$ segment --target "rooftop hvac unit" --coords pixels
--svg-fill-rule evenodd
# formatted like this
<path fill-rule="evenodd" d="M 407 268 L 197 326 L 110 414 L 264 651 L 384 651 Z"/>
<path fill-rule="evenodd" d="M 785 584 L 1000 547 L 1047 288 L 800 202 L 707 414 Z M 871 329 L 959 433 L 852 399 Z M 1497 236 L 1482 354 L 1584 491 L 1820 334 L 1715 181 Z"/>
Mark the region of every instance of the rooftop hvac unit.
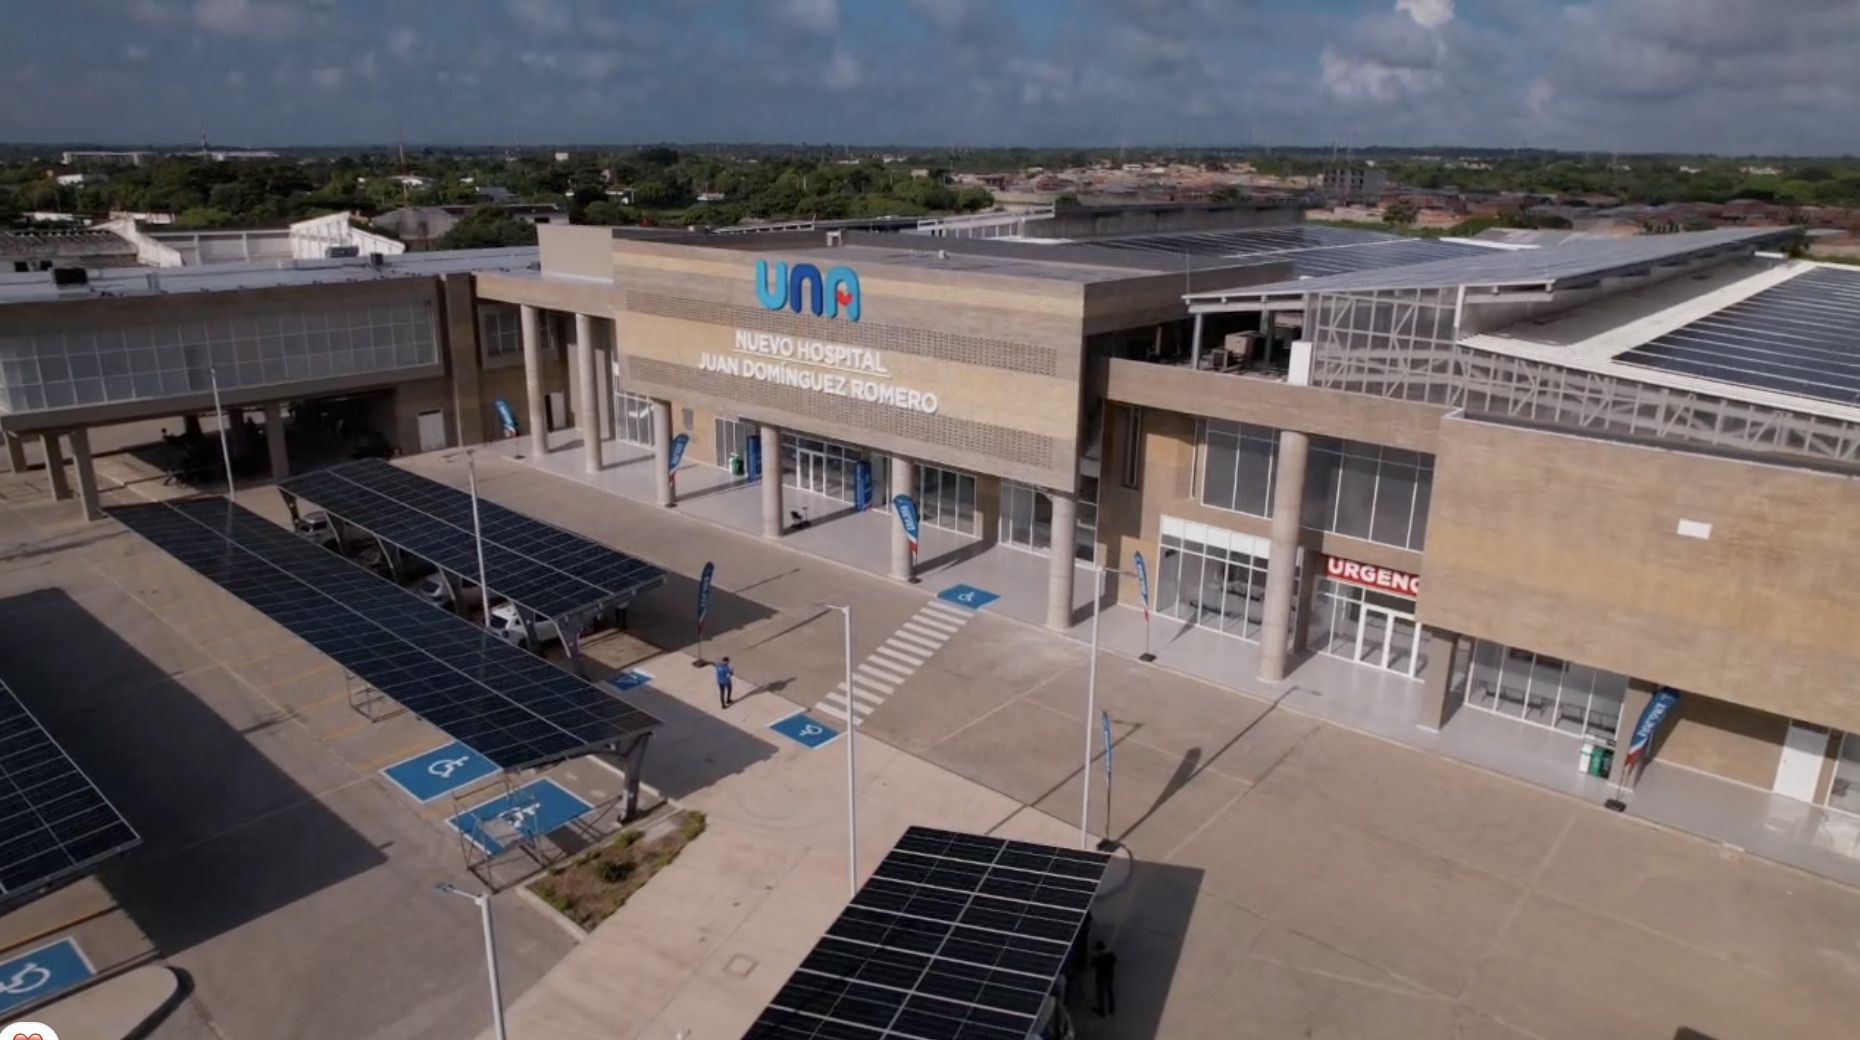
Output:
<path fill-rule="evenodd" d="M 325 258 L 354 258 L 360 255 L 359 247 L 355 245 L 339 245 L 327 247 L 325 253 Z"/>
<path fill-rule="evenodd" d="M 370 265 L 375 268 L 380 268 L 384 266 L 385 260 L 384 254 L 377 252 L 372 252 L 368 254 L 368 261 Z"/>

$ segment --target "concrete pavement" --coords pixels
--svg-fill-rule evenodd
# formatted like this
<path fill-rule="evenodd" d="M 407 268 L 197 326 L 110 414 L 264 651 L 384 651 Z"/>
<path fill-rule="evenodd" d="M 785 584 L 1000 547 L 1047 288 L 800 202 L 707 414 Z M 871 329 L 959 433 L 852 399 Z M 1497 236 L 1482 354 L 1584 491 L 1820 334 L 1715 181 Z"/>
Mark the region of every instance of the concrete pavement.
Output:
<path fill-rule="evenodd" d="M 1128 881 L 1105 901 L 1100 919 L 1120 954 L 1120 1016 L 1080 1022 L 1084 1036 L 1668 1037 L 1685 1027 L 1712 1037 L 1846 1036 L 1860 1009 L 1860 895 L 1852 889 L 1504 777 L 1337 726 L 1307 713 L 1108 654 L 1100 661 L 1099 696 L 1117 731 L 1117 781 L 1108 829 L 1095 792 L 1093 827 L 1123 838 L 1137 863 Z M 665 646 L 688 644 L 684 581 L 713 559 L 730 609 L 708 650 L 732 655 L 744 676 L 774 681 L 793 708 L 814 704 L 839 679 L 839 627 L 815 603 L 853 603 L 856 654 L 864 658 L 937 588 L 915 589 L 536 472 L 492 463 L 479 472 L 486 495 L 642 554 L 680 574 L 656 602 L 635 611 L 640 625 Z M 870 715 L 861 746 L 884 742 L 1070 828 L 1078 810 L 1085 660 L 1082 647 L 984 611 Z M 761 781 L 745 821 L 816 814 L 828 829 L 843 788 L 824 775 L 818 784 Z M 809 944 L 831 914 L 820 906 L 794 927 Z M 803 889 L 831 899 L 830 867 Z M 608 973 L 624 974 L 627 961 L 616 944 Z M 766 769 L 778 772 L 796 753 L 784 749 Z M 447 467 L 419 458 L 412 465 L 443 476 Z M 626 930 L 624 911 L 602 929 Z"/>

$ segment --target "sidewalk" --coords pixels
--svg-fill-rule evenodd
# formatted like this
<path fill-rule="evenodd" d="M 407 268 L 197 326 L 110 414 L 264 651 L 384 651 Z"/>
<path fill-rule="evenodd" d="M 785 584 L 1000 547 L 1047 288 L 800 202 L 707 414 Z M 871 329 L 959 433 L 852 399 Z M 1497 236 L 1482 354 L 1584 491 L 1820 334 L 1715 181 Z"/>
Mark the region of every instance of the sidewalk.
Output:
<path fill-rule="evenodd" d="M 707 814 L 707 831 L 509 1008 L 510 1035 L 569 1040 L 720 1038 L 741 1036 L 849 899 L 845 806 L 846 754 L 844 737 L 813 751 L 767 728 L 796 709 L 786 700 L 763 692 L 750 692 L 727 713 L 718 708 L 709 670 L 692 667 L 690 656 L 672 652 L 641 664 L 656 679 L 650 689 L 768 746 L 770 755 L 681 799 L 680 806 Z M 859 867 L 862 881 L 909 824 L 998 834 L 1067 845 L 1077 842 L 1077 830 L 946 770 L 932 766 L 861 732 L 855 748 L 859 789 Z M 706 747 L 716 742 L 715 725 L 664 731 L 651 748 L 646 777 L 656 787 L 685 788 L 685 774 L 706 770 Z M 751 691 L 765 676 L 741 675 L 738 688 Z"/>
<path fill-rule="evenodd" d="M 1099 635 L 1101 648 L 1132 658 L 1150 648 L 1162 669 L 1218 685 L 1240 695 L 1512 777 L 1597 805 L 1615 794 L 1613 783 L 1584 775 L 1575 767 L 1581 741 L 1567 734 L 1505 721 L 1473 707 L 1462 707 L 1440 732 L 1417 726 L 1422 683 L 1315 653 L 1298 662 L 1288 680 L 1274 685 L 1257 680 L 1258 645 L 1155 615 L 1146 641 L 1142 610 L 1118 604 L 1103 611 Z M 1628 813 L 1849 885 L 1860 886 L 1860 820 L 1682 767 L 1655 762 L 1637 789 L 1627 794 Z M 920 557 L 921 595 L 966 582 L 1001 596 L 988 610 L 1044 629 L 1047 557 L 1000 545 L 988 545 L 926 527 Z M 886 513 L 844 514 L 844 504 L 788 490 L 783 505 L 815 518 L 815 526 L 785 535 L 781 545 L 882 578 L 888 571 L 890 530 L 897 520 Z M 540 458 L 527 457 L 528 439 L 498 442 L 488 451 L 634 501 L 651 502 L 650 449 L 610 441 L 604 444 L 606 465 L 599 474 L 586 473 L 577 431 L 551 433 L 552 452 Z M 679 475 L 681 499 L 674 516 L 700 519 L 753 536 L 760 536 L 759 490 L 714 467 L 689 462 Z M 1082 642 L 1089 640 L 1093 570 L 1080 563 L 1074 578 L 1075 623 L 1065 635 Z"/>

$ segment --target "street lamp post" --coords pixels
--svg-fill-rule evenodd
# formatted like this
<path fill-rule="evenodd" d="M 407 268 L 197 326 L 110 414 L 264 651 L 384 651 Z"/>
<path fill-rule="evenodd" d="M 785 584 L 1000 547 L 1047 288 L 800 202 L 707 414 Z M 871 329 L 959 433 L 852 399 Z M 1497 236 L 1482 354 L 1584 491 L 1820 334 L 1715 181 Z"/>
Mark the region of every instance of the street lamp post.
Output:
<path fill-rule="evenodd" d="M 236 500 L 236 496 L 230 452 L 229 441 L 230 431 L 227 426 L 225 414 L 221 402 L 216 369 L 209 367 L 210 383 L 222 449 L 222 457 L 227 483 L 227 498 L 230 504 Z"/>
<path fill-rule="evenodd" d="M 839 611 L 844 618 L 844 669 L 846 686 L 844 720 L 846 730 L 847 762 L 848 868 L 849 892 L 856 896 L 858 889 L 856 787 L 856 760 L 855 739 L 856 727 L 851 614 L 849 605 L 824 604 L 827 608 Z"/>
<path fill-rule="evenodd" d="M 435 886 L 439 892 L 458 896 L 473 901 L 480 910 L 485 947 L 488 978 L 492 1007 L 495 1036 L 498 1040 L 507 1040 L 500 986 L 497 955 L 495 946 L 490 893 L 471 893 L 447 883 Z"/>
<path fill-rule="evenodd" d="M 466 450 L 472 511 L 474 539 L 480 580 L 480 611 L 484 627 L 489 631 L 491 627 L 491 616 L 478 495 L 475 473 L 475 455 L 473 451 Z M 464 607 L 464 591 L 462 587 L 459 591 L 460 601 L 456 606 L 463 612 Z"/>
<path fill-rule="evenodd" d="M 1104 588 L 1105 567 L 1094 563 L 1094 592 L 1088 665 L 1087 694 L 1087 709 L 1085 715 L 1083 753 L 1081 808 L 1079 831 L 1080 849 L 1085 850 L 1091 848 L 1088 831 L 1092 748 L 1097 718 L 1095 705 L 1096 675 L 1099 652 L 1099 626 Z M 1109 822 L 1107 809 L 1106 827 L 1108 836 Z"/>

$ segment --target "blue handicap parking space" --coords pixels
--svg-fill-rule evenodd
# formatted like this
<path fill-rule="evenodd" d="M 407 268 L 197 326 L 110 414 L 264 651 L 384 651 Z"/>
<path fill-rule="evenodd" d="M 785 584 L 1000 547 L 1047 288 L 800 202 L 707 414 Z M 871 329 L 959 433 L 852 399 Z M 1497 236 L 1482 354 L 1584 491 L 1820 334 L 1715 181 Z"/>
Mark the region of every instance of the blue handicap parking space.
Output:
<path fill-rule="evenodd" d="M 997 594 L 966 584 L 958 584 L 939 593 L 938 598 L 951 603 L 974 610 L 978 609 L 999 598 Z"/>
<path fill-rule="evenodd" d="M 74 939 L 65 938 L 0 962 L 0 1019 L 13 1009 L 62 991 L 90 978 L 95 972 Z"/>
<path fill-rule="evenodd" d="M 451 825 L 489 855 L 499 855 L 508 844 L 545 835 L 592 811 L 593 806 L 550 779 L 539 779 L 451 818 Z"/>
<path fill-rule="evenodd" d="M 831 741 L 841 734 L 839 730 L 810 716 L 805 712 L 799 712 L 772 723 L 770 728 L 810 748 L 817 748 Z"/>
<path fill-rule="evenodd" d="M 630 670 L 616 674 L 607 681 L 619 691 L 624 692 L 651 682 L 654 676 L 642 671 Z"/>
<path fill-rule="evenodd" d="M 384 775 L 416 800 L 425 803 L 495 773 L 497 768 L 491 761 L 459 742 L 455 741 L 382 769 Z"/>

